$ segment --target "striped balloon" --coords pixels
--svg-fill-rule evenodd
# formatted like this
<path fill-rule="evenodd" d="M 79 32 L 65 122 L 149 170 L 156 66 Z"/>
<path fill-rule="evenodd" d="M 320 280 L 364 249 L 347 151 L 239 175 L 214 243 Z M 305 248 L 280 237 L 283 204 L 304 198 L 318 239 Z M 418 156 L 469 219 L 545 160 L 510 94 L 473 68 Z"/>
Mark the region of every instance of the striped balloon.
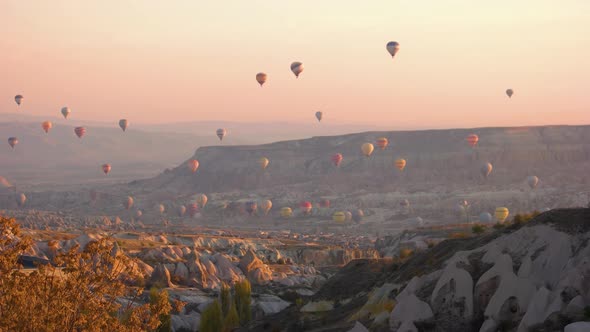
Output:
<path fill-rule="evenodd" d="M 376 139 L 376 144 L 381 150 L 385 150 L 389 143 L 388 139 L 384 137 L 383 137 Z"/>
<path fill-rule="evenodd" d="M 401 171 L 403 171 L 406 165 L 406 161 L 407 160 L 399 158 L 401 159 L 397 159 L 394 163 L 395 167 L 399 169 Z"/>
<path fill-rule="evenodd" d="M 76 127 L 74 130 L 75 134 L 79 137 L 77 138 L 81 138 L 85 135 L 86 131 L 86 128 L 82 127 Z"/>
<path fill-rule="evenodd" d="M 332 163 L 337 167 L 339 167 L 343 159 L 343 155 L 339 153 L 336 154 L 331 157 L 331 159 Z"/>
<path fill-rule="evenodd" d="M 471 134 L 466 137 L 467 144 L 468 143 L 471 147 L 475 147 L 477 144 L 479 139 L 477 135 L 475 134 Z"/>

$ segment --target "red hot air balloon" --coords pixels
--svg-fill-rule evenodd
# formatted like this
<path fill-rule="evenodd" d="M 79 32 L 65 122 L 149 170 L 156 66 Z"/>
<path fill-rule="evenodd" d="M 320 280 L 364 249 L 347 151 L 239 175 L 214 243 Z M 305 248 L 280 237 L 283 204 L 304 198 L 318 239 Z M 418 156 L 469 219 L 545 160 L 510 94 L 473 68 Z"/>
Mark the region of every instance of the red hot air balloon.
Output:
<path fill-rule="evenodd" d="M 303 214 L 309 214 L 312 210 L 312 203 L 308 201 L 304 201 L 300 203 L 300 208 Z"/>
<path fill-rule="evenodd" d="M 388 139 L 384 137 L 383 137 L 376 139 L 376 144 L 381 150 L 385 150 L 389 143 Z"/>
<path fill-rule="evenodd" d="M 475 147 L 477 144 L 479 139 L 477 135 L 475 134 L 471 134 L 466 137 L 467 144 L 468 143 L 471 147 Z"/>
<path fill-rule="evenodd" d="M 331 159 L 332 163 L 337 167 L 339 167 L 343 159 L 343 155 L 339 153 L 336 154 L 331 157 Z"/>
<path fill-rule="evenodd" d="M 103 164 L 102 167 L 102 171 L 106 174 L 107 174 L 111 171 L 111 167 L 112 168 L 110 164 Z"/>
<path fill-rule="evenodd" d="M 75 134 L 79 137 L 77 138 L 81 138 L 85 135 L 86 131 L 86 128 L 82 127 L 76 127 L 74 130 Z"/>
<path fill-rule="evenodd" d="M 188 168 L 192 171 L 190 172 L 195 173 L 199 167 L 199 164 L 198 160 L 194 159 L 188 162 Z"/>

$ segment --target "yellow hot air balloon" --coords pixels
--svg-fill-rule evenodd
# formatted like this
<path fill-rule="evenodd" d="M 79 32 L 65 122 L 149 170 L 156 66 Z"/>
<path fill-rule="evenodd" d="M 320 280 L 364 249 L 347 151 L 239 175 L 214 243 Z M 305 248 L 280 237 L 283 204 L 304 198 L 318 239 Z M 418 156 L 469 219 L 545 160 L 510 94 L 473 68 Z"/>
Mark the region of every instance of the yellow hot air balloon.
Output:
<path fill-rule="evenodd" d="M 208 197 L 204 194 L 200 194 L 199 196 L 198 194 L 196 201 L 198 205 L 201 209 L 204 208 L 208 201 Z"/>
<path fill-rule="evenodd" d="M 394 163 L 396 168 L 397 168 L 401 171 L 403 171 L 406 165 L 406 160 L 401 158 L 397 159 L 396 160 Z"/>
<path fill-rule="evenodd" d="M 288 218 L 292 216 L 292 209 L 289 207 L 282 207 L 280 211 L 280 216 L 283 218 Z"/>
<path fill-rule="evenodd" d="M 373 144 L 369 143 L 364 143 L 361 148 L 362 153 L 367 157 L 369 157 L 372 153 L 374 150 L 374 148 Z"/>
<path fill-rule="evenodd" d="M 265 157 L 261 157 L 258 161 L 259 164 L 262 170 L 266 169 L 269 164 L 269 159 Z"/>
<path fill-rule="evenodd" d="M 265 215 L 267 215 L 272 207 L 272 201 L 270 200 L 264 200 L 260 203 L 260 207 L 264 214 Z"/>
<path fill-rule="evenodd" d="M 506 220 L 509 215 L 509 210 L 505 207 L 500 207 L 496 208 L 494 215 L 495 218 L 498 223 L 502 223 Z"/>
<path fill-rule="evenodd" d="M 346 220 L 346 216 L 344 212 L 340 211 L 336 212 L 332 215 L 332 217 L 333 221 L 339 223 L 344 223 Z"/>

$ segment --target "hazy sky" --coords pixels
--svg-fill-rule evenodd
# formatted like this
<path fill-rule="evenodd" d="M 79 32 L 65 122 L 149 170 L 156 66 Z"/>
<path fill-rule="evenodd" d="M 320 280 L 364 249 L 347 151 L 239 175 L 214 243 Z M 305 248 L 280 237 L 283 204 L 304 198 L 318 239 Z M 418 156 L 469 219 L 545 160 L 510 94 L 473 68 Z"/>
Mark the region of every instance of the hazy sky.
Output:
<path fill-rule="evenodd" d="M 310 0 L 288 1 L 106 0 L 96 1 L 62 0 L 43 1 L 1 0 L 0 5 L 0 113 L 15 112 L 14 94 L 21 93 L 26 97 L 21 111 L 36 115 L 59 115 L 60 107 L 68 105 L 77 119 L 111 121 L 124 117 L 135 123 L 211 120 L 265 121 L 314 121 L 315 110 L 324 110 L 326 122 L 343 123 L 360 122 L 407 128 L 590 123 L 590 0 L 503 0 L 485 1 L 463 0 Z M 385 44 L 391 40 L 397 40 L 402 48 L 393 61 L 386 51 Z M 296 80 L 289 68 L 292 61 L 303 61 L 306 70 Z M 261 89 L 254 79 L 260 70 L 270 75 L 267 84 Z M 514 88 L 515 94 L 511 101 L 504 94 L 505 88 Z"/>

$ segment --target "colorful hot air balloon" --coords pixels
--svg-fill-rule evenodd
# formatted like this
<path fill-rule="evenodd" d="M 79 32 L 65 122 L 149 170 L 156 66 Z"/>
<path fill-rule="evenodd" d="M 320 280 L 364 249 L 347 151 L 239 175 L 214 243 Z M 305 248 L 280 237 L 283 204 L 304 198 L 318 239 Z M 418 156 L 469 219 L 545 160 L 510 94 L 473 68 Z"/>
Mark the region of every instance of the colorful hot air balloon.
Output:
<path fill-rule="evenodd" d="M 510 99 L 514 93 L 513 89 L 508 89 L 506 90 L 506 94 Z"/>
<path fill-rule="evenodd" d="M 52 127 L 52 122 L 48 121 L 43 121 L 45 122 L 42 122 L 41 126 L 43 130 L 47 133 L 49 132 L 49 131 Z"/>
<path fill-rule="evenodd" d="M 265 157 L 261 157 L 260 159 L 259 157 L 258 163 L 262 170 L 265 170 L 269 164 L 269 159 Z"/>
<path fill-rule="evenodd" d="M 352 216 L 353 221 L 357 222 L 355 223 L 360 223 L 364 217 L 364 211 L 360 209 L 353 211 Z"/>
<path fill-rule="evenodd" d="M 399 158 L 400 159 L 396 159 L 394 163 L 395 166 L 398 170 L 403 171 L 406 165 L 406 161 L 405 159 Z"/>
<path fill-rule="evenodd" d="M 16 198 L 16 201 L 19 207 L 25 206 L 24 205 L 27 199 L 26 195 L 24 193 L 20 193 Z"/>
<path fill-rule="evenodd" d="M 0 176 L 0 188 L 8 188 L 12 187 L 12 185 L 7 179 L 2 176 Z"/>
<path fill-rule="evenodd" d="M 199 212 L 199 208 L 197 203 L 193 203 L 188 206 L 189 217 L 190 216 L 192 218 Z"/>
<path fill-rule="evenodd" d="M 485 178 L 487 178 L 491 173 L 493 169 L 493 167 L 491 163 L 487 162 L 483 164 L 482 165 L 480 169 L 480 174 Z"/>
<path fill-rule="evenodd" d="M 19 141 L 18 142 L 18 138 L 14 137 L 9 137 L 8 140 L 8 144 L 13 148 L 17 145 Z"/>
<path fill-rule="evenodd" d="M 20 106 L 22 102 L 22 101 L 24 98 L 23 96 L 19 94 L 20 95 L 17 95 L 14 97 L 15 101 L 17 104 L 18 105 Z"/>
<path fill-rule="evenodd" d="M 495 218 L 498 223 L 502 223 L 506 220 L 509 215 L 509 210 L 505 207 L 500 207 L 496 208 L 494 215 Z"/>
<path fill-rule="evenodd" d="M 129 121 L 126 119 L 122 119 L 120 120 L 119 121 L 119 127 L 125 132 L 129 124 Z"/>
<path fill-rule="evenodd" d="M 271 209 L 272 207 L 272 201 L 267 199 L 268 200 L 263 200 L 260 205 L 260 207 L 264 215 L 267 215 Z"/>
<path fill-rule="evenodd" d="M 129 196 L 125 198 L 122 203 L 125 209 L 129 210 L 133 205 L 134 203 L 134 199 L 130 196 Z"/>
<path fill-rule="evenodd" d="M 79 137 L 77 138 L 81 138 L 85 135 L 86 131 L 85 127 L 76 127 L 74 130 L 75 134 Z"/>
<path fill-rule="evenodd" d="M 332 216 L 333 221 L 339 223 L 343 223 L 346 221 L 346 217 L 345 213 L 341 211 L 336 211 L 338 212 L 334 212 L 334 213 Z"/>
<path fill-rule="evenodd" d="M 261 88 L 266 81 L 267 79 L 267 74 L 261 72 L 256 74 L 256 81 L 260 84 Z"/>
<path fill-rule="evenodd" d="M 385 150 L 389 143 L 388 139 L 384 137 L 383 137 L 376 139 L 376 146 L 380 148 L 381 150 Z"/>
<path fill-rule="evenodd" d="M 315 114 L 315 116 L 319 122 L 321 122 L 323 115 L 324 114 L 320 111 L 317 111 Z"/>
<path fill-rule="evenodd" d="M 182 205 L 178 208 L 178 213 L 179 217 L 183 217 L 185 214 L 187 210 L 186 206 Z"/>
<path fill-rule="evenodd" d="M 292 72 L 295 74 L 296 78 L 298 78 L 301 73 L 304 69 L 304 67 L 302 63 L 300 62 L 293 62 L 290 67 Z"/>
<path fill-rule="evenodd" d="M 199 167 L 199 164 L 198 160 L 194 159 L 188 162 L 188 168 L 192 171 L 190 172 L 195 173 Z"/>
<path fill-rule="evenodd" d="M 477 144 L 479 139 L 477 134 L 471 134 L 466 137 L 467 144 L 468 143 L 471 147 L 475 147 Z"/>
<path fill-rule="evenodd" d="M 71 109 L 68 107 L 62 107 L 61 112 L 61 113 L 66 120 L 71 112 Z"/>
<path fill-rule="evenodd" d="M 111 168 L 112 168 L 110 164 L 103 164 L 102 167 L 102 172 L 103 170 L 104 174 L 108 174 L 111 170 Z"/>
<path fill-rule="evenodd" d="M 540 179 L 536 176 L 532 175 L 527 177 L 527 183 L 531 189 L 535 189 L 537 187 L 539 180 Z"/>
<path fill-rule="evenodd" d="M 196 201 L 199 206 L 199 208 L 203 209 L 207 203 L 208 201 L 208 197 L 204 194 L 199 194 L 197 197 Z"/>
<path fill-rule="evenodd" d="M 339 167 L 343 159 L 343 155 L 340 153 L 334 154 L 331 158 L 332 163 L 337 167 Z"/>
<path fill-rule="evenodd" d="M 479 221 L 483 223 L 491 223 L 493 220 L 493 216 L 488 212 L 482 212 L 479 216 Z"/>
<path fill-rule="evenodd" d="M 304 201 L 300 203 L 300 209 L 303 214 L 306 215 L 310 214 L 312 210 L 312 203 L 308 201 Z"/>
<path fill-rule="evenodd" d="M 283 218 L 288 218 L 292 216 L 292 209 L 289 207 L 282 207 L 280 211 L 280 216 Z"/>
<path fill-rule="evenodd" d="M 216 134 L 221 142 L 222 139 L 223 141 L 223 139 L 227 132 L 226 129 L 220 128 L 218 130 L 217 128 Z"/>
<path fill-rule="evenodd" d="M 248 214 L 252 216 L 256 212 L 257 208 L 257 203 L 253 201 L 249 201 L 245 203 L 245 209 Z"/>
<path fill-rule="evenodd" d="M 364 156 L 369 157 L 372 153 L 374 149 L 374 148 L 373 144 L 369 143 L 365 143 L 361 146 L 361 150 Z"/>
<path fill-rule="evenodd" d="M 386 48 L 389 53 L 392 57 L 392 58 L 395 57 L 395 56 L 399 50 L 399 43 L 395 41 L 391 41 L 386 44 Z"/>

